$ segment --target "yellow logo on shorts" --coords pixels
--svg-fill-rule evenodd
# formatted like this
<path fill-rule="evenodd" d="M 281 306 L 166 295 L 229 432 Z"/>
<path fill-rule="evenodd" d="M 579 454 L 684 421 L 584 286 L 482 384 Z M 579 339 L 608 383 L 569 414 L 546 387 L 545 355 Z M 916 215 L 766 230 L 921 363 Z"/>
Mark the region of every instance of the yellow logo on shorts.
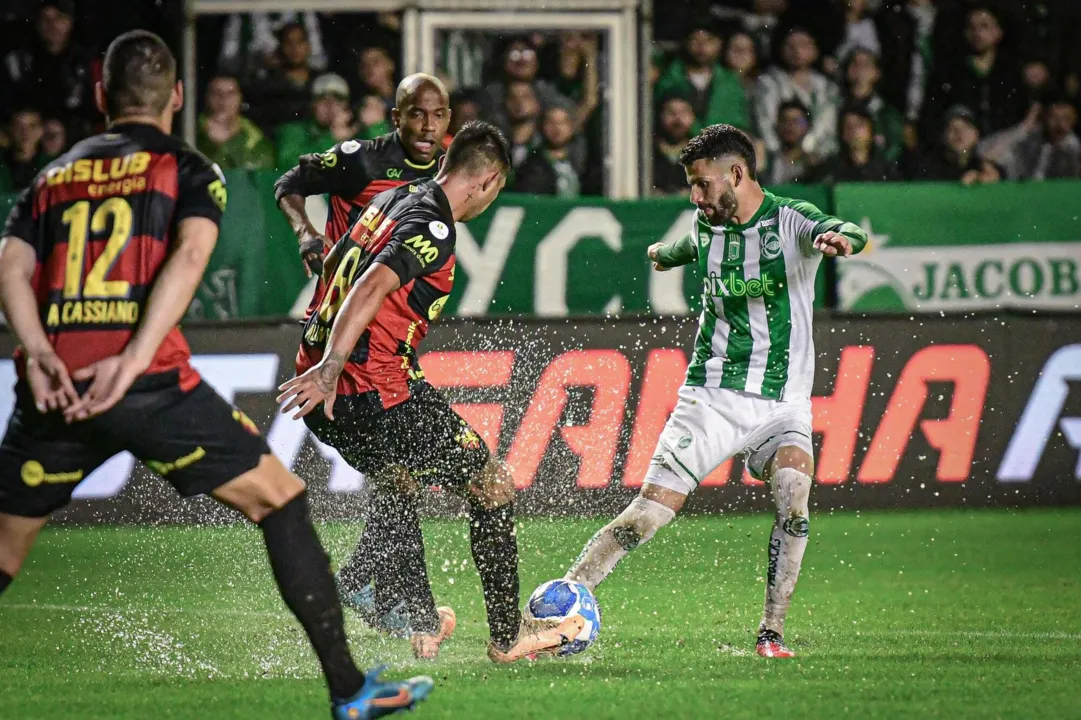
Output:
<path fill-rule="evenodd" d="M 185 468 L 204 458 L 206 454 L 205 450 L 199 445 L 193 452 L 178 459 L 172 462 L 145 461 L 148 467 L 163 477 L 176 470 Z"/>
<path fill-rule="evenodd" d="M 21 469 L 21 478 L 27 487 L 37 487 L 43 483 L 52 484 L 59 484 L 80 482 L 83 478 L 84 474 L 82 470 L 60 473 L 46 473 L 40 462 L 31 460 L 24 463 Z"/>
<path fill-rule="evenodd" d="M 234 408 L 232 413 L 233 419 L 240 423 L 244 428 L 252 434 L 255 435 L 259 435 L 259 428 L 243 411 Z"/>

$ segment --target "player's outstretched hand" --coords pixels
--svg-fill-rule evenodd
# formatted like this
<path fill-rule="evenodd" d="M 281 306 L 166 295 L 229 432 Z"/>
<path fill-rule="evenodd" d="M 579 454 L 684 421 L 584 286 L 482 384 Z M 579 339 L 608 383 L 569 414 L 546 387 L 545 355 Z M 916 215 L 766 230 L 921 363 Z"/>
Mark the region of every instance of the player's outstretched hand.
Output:
<path fill-rule="evenodd" d="M 27 359 L 26 368 L 27 379 L 30 385 L 36 408 L 41 413 L 57 410 L 63 410 L 78 402 L 79 398 L 72 382 L 65 364 L 53 351 L 39 355 L 32 355 Z"/>
<path fill-rule="evenodd" d="M 852 249 L 850 241 L 843 234 L 832 231 L 828 231 L 816 237 L 814 241 L 813 247 L 827 256 L 834 256 L 847 257 L 852 254 Z"/>
<path fill-rule="evenodd" d="M 318 277 L 322 274 L 323 264 L 323 250 L 327 243 L 326 238 L 320 235 L 312 235 L 301 241 L 299 247 L 299 252 L 304 264 L 306 275 L 310 278 L 314 275 Z"/>
<path fill-rule="evenodd" d="M 647 250 L 647 255 L 652 262 L 653 269 L 661 272 L 669 270 L 670 268 L 660 265 L 657 261 L 657 252 L 664 244 L 659 242 L 649 246 Z"/>
<path fill-rule="evenodd" d="M 295 408 L 294 421 L 308 414 L 322 402 L 324 406 L 324 413 L 328 419 L 333 421 L 333 407 L 336 396 L 337 381 L 343 365 L 343 359 L 338 358 L 335 353 L 330 353 L 318 364 L 299 376 L 283 384 L 279 388 L 282 392 L 277 398 L 277 402 L 284 403 L 280 413 L 287 414 Z"/>
<path fill-rule="evenodd" d="M 123 398 L 133 383 L 142 373 L 145 368 L 140 367 L 130 356 L 121 354 L 106 358 L 73 373 L 73 379 L 77 382 L 91 381 L 89 388 L 79 400 L 65 410 L 66 422 L 81 421 L 108 411 Z"/>

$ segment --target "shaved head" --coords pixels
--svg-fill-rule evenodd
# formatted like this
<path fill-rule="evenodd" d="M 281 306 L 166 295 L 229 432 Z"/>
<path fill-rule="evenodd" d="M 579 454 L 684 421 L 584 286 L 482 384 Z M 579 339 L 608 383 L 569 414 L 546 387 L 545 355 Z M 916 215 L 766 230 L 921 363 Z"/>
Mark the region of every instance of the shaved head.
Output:
<path fill-rule="evenodd" d="M 450 120 L 449 96 L 443 83 L 437 78 L 428 74 L 418 73 L 405 77 L 398 86 L 396 94 L 396 105 L 391 112 L 391 120 L 411 161 L 421 165 L 427 165 L 434 162 L 445 138 Z"/>
<path fill-rule="evenodd" d="M 403 78 L 396 89 L 395 104 L 399 108 L 414 104 L 420 92 L 427 89 L 436 91 L 449 107 L 449 94 L 443 82 L 433 75 L 422 73 L 416 73 Z"/>

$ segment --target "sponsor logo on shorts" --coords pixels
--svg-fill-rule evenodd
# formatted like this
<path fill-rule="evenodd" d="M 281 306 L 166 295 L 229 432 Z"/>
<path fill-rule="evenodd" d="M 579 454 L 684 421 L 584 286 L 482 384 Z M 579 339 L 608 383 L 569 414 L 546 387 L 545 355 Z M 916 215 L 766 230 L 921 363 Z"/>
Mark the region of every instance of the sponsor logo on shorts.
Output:
<path fill-rule="evenodd" d="M 450 295 L 446 295 L 434 301 L 428 309 L 428 316 L 430 320 L 436 320 L 441 313 Z"/>
<path fill-rule="evenodd" d="M 233 419 L 239 423 L 249 432 L 254 435 L 259 435 L 259 428 L 243 411 L 233 408 L 232 415 Z"/>
<path fill-rule="evenodd" d="M 55 473 L 47 473 L 40 462 L 32 460 L 24 463 L 21 469 L 21 480 L 29 487 L 36 487 L 42 484 L 63 484 L 80 482 L 84 476 L 83 470 Z"/>
<path fill-rule="evenodd" d="M 206 451 L 200 445 L 192 452 L 172 462 L 151 461 L 151 460 L 146 461 L 146 465 L 151 469 L 163 477 L 176 470 L 183 469 L 197 462 L 205 457 Z"/>
<path fill-rule="evenodd" d="M 785 533 L 793 537 L 801 538 L 809 535 L 809 520 L 801 516 L 794 516 L 787 519 L 782 526 Z"/>
<path fill-rule="evenodd" d="M 481 444 L 481 439 L 472 429 L 467 427 L 462 432 L 455 436 L 455 440 L 463 449 L 470 450 L 476 450 L 480 448 Z"/>

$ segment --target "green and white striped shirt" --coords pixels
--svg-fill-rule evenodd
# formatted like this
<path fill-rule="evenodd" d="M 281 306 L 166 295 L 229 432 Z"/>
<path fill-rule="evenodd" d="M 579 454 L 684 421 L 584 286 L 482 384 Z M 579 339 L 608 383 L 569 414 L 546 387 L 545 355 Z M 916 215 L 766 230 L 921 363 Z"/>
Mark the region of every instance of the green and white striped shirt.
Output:
<path fill-rule="evenodd" d="M 825 214 L 809 203 L 776 196 L 766 191 L 762 205 L 748 223 L 714 227 L 697 211 L 693 233 L 658 255 L 662 265 L 678 265 L 697 258 L 703 285 L 703 307 L 692 358 L 686 377 L 686 385 L 726 388 L 786 401 L 805 401 L 810 399 L 814 373 L 814 351 L 812 330 L 815 278 L 822 255 L 812 247 L 815 237 L 830 230 L 846 235 L 857 253 L 867 241 L 861 228 Z"/>

